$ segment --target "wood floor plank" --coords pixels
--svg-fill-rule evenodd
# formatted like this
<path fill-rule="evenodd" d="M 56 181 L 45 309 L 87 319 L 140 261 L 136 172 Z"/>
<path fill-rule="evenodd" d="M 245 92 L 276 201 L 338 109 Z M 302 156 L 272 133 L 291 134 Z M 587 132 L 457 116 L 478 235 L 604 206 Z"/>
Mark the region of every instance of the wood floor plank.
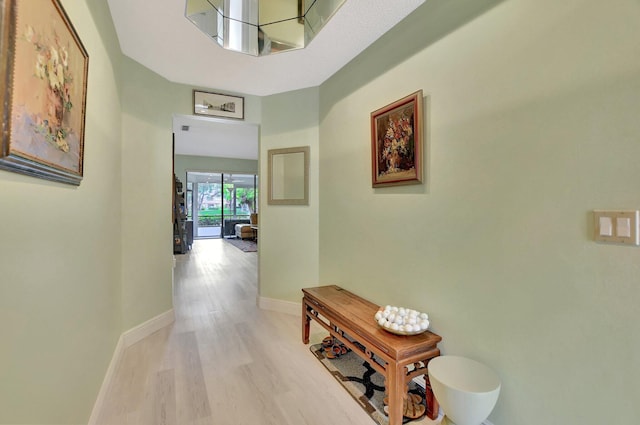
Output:
<path fill-rule="evenodd" d="M 176 335 L 175 341 L 179 349 L 177 353 L 175 367 L 175 391 L 176 415 L 178 419 L 178 423 L 187 423 L 210 417 L 211 413 L 205 385 L 202 367 L 197 340 L 194 332 L 184 332 Z"/>
<path fill-rule="evenodd" d="M 151 410 L 146 416 L 153 418 L 153 424 L 160 425 L 178 425 L 176 407 L 175 382 L 175 372 L 172 368 L 171 370 L 164 370 L 157 372 L 154 376 L 155 380 L 152 380 L 148 389 L 152 398 L 152 402 L 147 403 Z"/>
<path fill-rule="evenodd" d="M 376 425 L 373 421 L 314 357 L 307 346 L 300 341 L 300 317 L 262 310 L 257 307 L 257 253 L 246 253 L 221 240 L 196 240 L 190 253 L 176 257 L 174 296 L 175 323 L 125 349 L 99 416 L 98 425 L 327 425 Z M 321 327 L 312 325 L 311 342 L 319 342 L 327 334 Z"/>

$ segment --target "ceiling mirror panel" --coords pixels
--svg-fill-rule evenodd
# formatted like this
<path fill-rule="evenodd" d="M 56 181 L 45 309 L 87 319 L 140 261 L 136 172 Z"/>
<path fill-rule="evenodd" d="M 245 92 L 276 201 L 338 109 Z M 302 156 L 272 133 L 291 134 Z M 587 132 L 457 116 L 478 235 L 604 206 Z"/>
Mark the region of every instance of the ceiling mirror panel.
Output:
<path fill-rule="evenodd" d="M 262 56 L 306 47 L 346 0 L 187 0 L 185 14 L 190 21 L 222 47 L 226 49 L 255 56 Z"/>

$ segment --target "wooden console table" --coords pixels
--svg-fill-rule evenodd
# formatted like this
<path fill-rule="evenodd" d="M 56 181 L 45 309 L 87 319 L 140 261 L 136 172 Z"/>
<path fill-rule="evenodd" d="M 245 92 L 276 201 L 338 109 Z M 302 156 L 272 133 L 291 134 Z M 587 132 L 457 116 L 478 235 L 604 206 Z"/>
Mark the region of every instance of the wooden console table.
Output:
<path fill-rule="evenodd" d="M 426 384 L 427 416 L 434 420 L 438 415 L 438 404 L 432 392 L 427 372 L 428 361 L 441 353 L 436 344 L 441 341 L 441 337 L 428 331 L 421 334 L 410 336 L 395 335 L 380 328 L 373 317 L 380 307 L 337 286 L 333 285 L 303 289 L 302 314 L 302 339 L 305 344 L 309 344 L 310 320 L 315 320 L 333 336 L 339 340 L 384 376 L 389 400 L 389 425 L 401 425 L 403 414 L 403 399 L 407 394 L 409 380 L 423 374 Z M 374 361 L 374 355 L 382 362 Z"/>

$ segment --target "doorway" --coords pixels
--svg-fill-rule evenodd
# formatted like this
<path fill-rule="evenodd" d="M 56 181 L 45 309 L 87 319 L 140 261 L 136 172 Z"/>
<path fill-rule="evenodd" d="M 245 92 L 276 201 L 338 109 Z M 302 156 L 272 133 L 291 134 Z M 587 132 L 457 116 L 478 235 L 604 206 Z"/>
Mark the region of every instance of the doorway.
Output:
<path fill-rule="evenodd" d="M 193 227 L 194 239 L 230 237 L 235 235 L 235 224 L 242 223 L 249 223 L 250 214 L 257 212 L 258 200 L 258 176 L 254 174 L 249 174 L 214 172 L 195 172 L 187 171 L 187 184 L 186 199 L 188 219 L 193 221 Z"/>

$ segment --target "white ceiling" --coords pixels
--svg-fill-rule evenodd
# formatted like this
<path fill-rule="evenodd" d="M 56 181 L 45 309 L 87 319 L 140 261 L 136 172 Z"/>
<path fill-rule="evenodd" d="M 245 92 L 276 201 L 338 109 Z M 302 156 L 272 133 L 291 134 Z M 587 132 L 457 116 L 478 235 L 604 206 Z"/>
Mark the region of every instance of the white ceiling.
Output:
<path fill-rule="evenodd" d="M 209 156 L 225 158 L 234 158 L 258 160 L 258 147 L 259 129 L 257 124 L 204 117 L 181 115 L 175 114 L 173 118 L 173 131 L 175 135 L 175 153 L 182 155 Z M 182 126 L 187 126 L 189 130 L 184 130 Z"/>
<path fill-rule="evenodd" d="M 196 86 L 214 88 L 218 90 L 262 96 L 304 88 L 318 86 L 425 1 L 421 0 L 348 0 L 312 41 L 307 48 L 263 57 L 255 57 L 225 50 L 198 29 L 184 16 L 186 0 L 108 0 L 109 5 L 122 52 L 143 65 L 173 82 Z"/>
<path fill-rule="evenodd" d="M 184 16 L 186 0 L 107 0 L 112 16 L 122 52 L 126 55 L 170 81 L 201 88 L 205 87 L 217 92 L 246 94 L 263 96 L 320 85 L 381 36 L 422 4 L 426 0 L 348 0 L 306 48 L 262 57 L 255 57 L 223 49 L 198 29 Z M 211 128 L 203 123 L 204 118 L 182 116 L 174 119 L 174 127 L 179 126 L 176 132 L 176 153 L 248 159 L 246 138 L 252 130 L 239 123 L 211 121 Z M 256 132 L 255 151 L 251 159 L 258 159 Z M 183 125 L 190 125 L 190 132 L 178 130 Z"/>

